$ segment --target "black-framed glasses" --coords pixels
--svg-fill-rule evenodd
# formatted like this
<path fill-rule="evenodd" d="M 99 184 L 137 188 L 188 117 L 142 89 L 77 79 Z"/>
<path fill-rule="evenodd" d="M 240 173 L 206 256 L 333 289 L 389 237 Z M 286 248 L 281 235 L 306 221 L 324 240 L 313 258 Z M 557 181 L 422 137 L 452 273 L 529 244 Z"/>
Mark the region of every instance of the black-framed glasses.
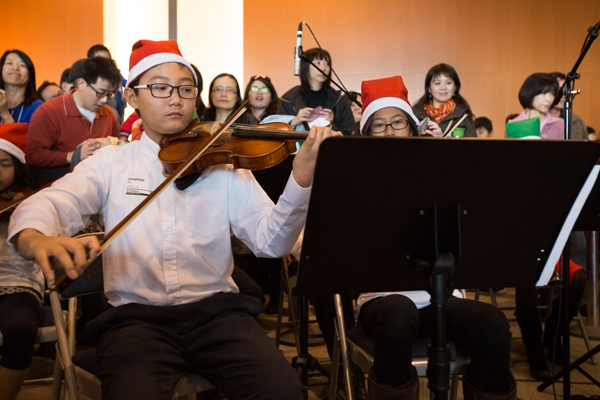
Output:
<path fill-rule="evenodd" d="M 100 92 L 93 87 L 90 83 L 86 81 L 86 83 L 95 93 L 97 98 L 101 99 L 105 97 L 107 97 L 107 100 L 111 98 L 116 93 L 113 91 L 106 91 Z"/>
<path fill-rule="evenodd" d="M 369 128 L 372 133 L 382 133 L 386 131 L 388 126 L 390 126 L 396 131 L 404 129 L 409 125 L 409 121 L 405 119 L 399 119 L 387 124 L 380 122 L 376 122 L 371 124 Z"/>
<path fill-rule="evenodd" d="M 250 89 L 250 91 L 254 92 L 269 93 L 270 91 L 270 89 L 268 87 L 264 86 L 265 87 L 252 86 Z"/>
<path fill-rule="evenodd" d="M 177 89 L 179 97 L 186 99 L 196 99 L 199 94 L 199 90 L 197 86 L 193 85 L 184 85 L 174 86 L 169 84 L 161 83 L 155 83 L 151 84 L 134 86 L 133 88 L 136 89 L 149 88 L 152 96 L 158 98 L 167 98 L 171 97 L 175 89 Z"/>

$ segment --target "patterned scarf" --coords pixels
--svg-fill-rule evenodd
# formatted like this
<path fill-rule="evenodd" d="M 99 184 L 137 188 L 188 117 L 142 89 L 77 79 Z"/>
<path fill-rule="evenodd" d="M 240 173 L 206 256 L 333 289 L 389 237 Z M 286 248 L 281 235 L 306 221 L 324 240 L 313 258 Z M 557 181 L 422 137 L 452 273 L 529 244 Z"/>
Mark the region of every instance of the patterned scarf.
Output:
<path fill-rule="evenodd" d="M 438 124 L 447 116 L 451 114 L 454 110 L 456 105 L 452 99 L 447 102 L 442 104 L 438 108 L 434 107 L 432 103 L 429 103 L 424 106 L 424 109 L 430 118 L 434 119 Z"/>

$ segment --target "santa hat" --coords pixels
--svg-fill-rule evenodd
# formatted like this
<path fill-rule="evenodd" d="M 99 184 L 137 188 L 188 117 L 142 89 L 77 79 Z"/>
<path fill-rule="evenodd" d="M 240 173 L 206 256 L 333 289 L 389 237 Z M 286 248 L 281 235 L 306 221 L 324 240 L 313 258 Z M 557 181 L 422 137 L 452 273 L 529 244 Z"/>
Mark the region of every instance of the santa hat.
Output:
<path fill-rule="evenodd" d="M 28 123 L 0 123 L 0 149 L 16 157 L 21 163 L 25 164 L 26 135 L 28 128 Z"/>
<path fill-rule="evenodd" d="M 141 75 L 150 69 L 158 65 L 172 62 L 181 64 L 187 67 L 192 73 L 196 83 L 197 79 L 195 72 L 189 63 L 183 58 L 175 40 L 158 41 L 144 40 L 138 40 L 132 47 L 132 52 L 130 58 L 130 70 L 128 80 L 126 87 L 129 87 L 131 83 L 138 79 Z"/>
<path fill-rule="evenodd" d="M 397 75 L 373 80 L 363 81 L 361 87 L 361 94 L 363 105 L 360 129 L 363 135 L 368 127 L 365 126 L 373 114 L 380 109 L 390 107 L 396 107 L 407 113 L 414 121 L 418 126 L 419 122 L 413 111 L 408 99 L 408 91 L 401 76 Z"/>

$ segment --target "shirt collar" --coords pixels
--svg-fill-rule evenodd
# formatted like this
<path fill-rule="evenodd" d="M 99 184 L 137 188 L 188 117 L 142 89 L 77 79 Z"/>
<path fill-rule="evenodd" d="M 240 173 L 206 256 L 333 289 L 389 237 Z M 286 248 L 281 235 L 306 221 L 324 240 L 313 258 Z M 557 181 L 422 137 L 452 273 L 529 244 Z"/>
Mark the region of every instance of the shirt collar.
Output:
<path fill-rule="evenodd" d="M 158 161 L 159 161 L 158 157 L 158 153 L 160 149 L 160 146 L 146 135 L 144 131 L 139 140 L 141 149 L 151 158 L 153 164 Z"/>

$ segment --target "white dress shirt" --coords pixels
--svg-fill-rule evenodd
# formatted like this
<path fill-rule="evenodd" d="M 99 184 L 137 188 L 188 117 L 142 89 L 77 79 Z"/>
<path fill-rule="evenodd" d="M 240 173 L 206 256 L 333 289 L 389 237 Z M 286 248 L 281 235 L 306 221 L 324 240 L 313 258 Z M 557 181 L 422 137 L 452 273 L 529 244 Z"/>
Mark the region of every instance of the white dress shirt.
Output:
<path fill-rule="evenodd" d="M 184 191 L 179 191 L 173 183 L 156 199 L 109 245 L 103 256 L 105 291 L 110 303 L 115 306 L 132 302 L 153 305 L 176 305 L 194 302 L 220 292 L 238 292 L 232 278 L 233 260 L 231 249 L 230 229 L 259 257 L 280 257 L 290 252 L 305 222 L 310 189 L 300 187 L 291 176 L 283 194 L 275 206 L 256 181 L 250 171 L 233 169 L 230 165 L 219 165 L 206 169 L 197 181 Z M 83 228 L 90 215 L 100 212 L 103 216 L 107 233 L 116 225 L 165 179 L 162 165 L 158 157 L 159 146 L 144 134 L 141 139 L 124 146 L 106 146 L 78 165 L 71 174 L 65 176 L 46 189 L 24 201 L 13 214 L 9 229 L 9 243 L 14 246 L 14 235 L 25 228 L 31 228 L 49 236 L 71 236 Z"/>

